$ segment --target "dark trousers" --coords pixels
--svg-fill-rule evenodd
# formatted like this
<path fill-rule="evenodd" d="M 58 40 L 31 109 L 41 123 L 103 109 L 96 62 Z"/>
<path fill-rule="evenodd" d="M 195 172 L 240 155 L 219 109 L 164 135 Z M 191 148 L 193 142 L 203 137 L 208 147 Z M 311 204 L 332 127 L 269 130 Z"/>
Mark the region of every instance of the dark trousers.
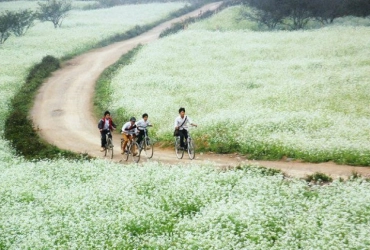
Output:
<path fill-rule="evenodd" d="M 139 133 L 137 137 L 138 139 L 137 138 L 137 142 L 140 146 L 141 140 L 142 142 L 144 135 L 145 137 L 145 131 L 143 130 L 139 130 Z"/>
<path fill-rule="evenodd" d="M 188 138 L 188 131 L 184 129 L 183 130 L 179 130 L 180 142 L 180 147 L 184 147 L 185 145 L 184 139 L 187 140 Z M 187 144 L 186 145 L 187 147 Z"/>
<path fill-rule="evenodd" d="M 102 130 L 101 133 L 101 147 L 105 147 L 106 143 L 107 143 L 106 138 L 107 133 L 111 131 L 107 130 Z M 112 138 L 112 136 L 113 135 L 109 134 L 109 138 Z"/>

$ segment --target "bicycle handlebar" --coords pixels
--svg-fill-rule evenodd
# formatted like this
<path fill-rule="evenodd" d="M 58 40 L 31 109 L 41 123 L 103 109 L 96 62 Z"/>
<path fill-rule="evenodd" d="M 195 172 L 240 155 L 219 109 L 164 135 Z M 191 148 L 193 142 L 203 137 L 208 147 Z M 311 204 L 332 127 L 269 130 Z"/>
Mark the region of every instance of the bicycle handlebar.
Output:
<path fill-rule="evenodd" d="M 149 125 L 145 127 L 141 126 L 137 126 L 138 130 L 140 128 L 147 129 L 148 127 L 152 127 L 152 125 Z"/>

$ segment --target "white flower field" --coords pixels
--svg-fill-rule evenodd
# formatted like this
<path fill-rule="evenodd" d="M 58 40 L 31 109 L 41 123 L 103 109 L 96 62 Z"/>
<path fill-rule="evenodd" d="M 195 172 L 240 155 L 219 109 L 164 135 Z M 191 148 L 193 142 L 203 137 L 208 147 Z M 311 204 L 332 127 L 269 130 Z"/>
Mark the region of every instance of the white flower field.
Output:
<path fill-rule="evenodd" d="M 282 31 L 270 32 L 228 31 L 221 32 L 202 29 L 193 29 L 189 25 L 189 30 L 160 40 L 143 48 L 132 64 L 123 68 L 113 80 L 114 91 L 112 108 L 123 107 L 135 114 L 146 112 L 160 124 L 158 134 L 163 138 L 172 133 L 174 119 L 180 106 L 187 108 L 188 113 L 199 126 L 196 137 L 207 138 L 208 146 L 217 151 L 226 152 L 235 150 L 256 156 L 263 156 L 265 151 L 279 159 L 284 155 L 316 162 L 331 160 L 370 165 L 370 110 L 367 103 L 370 98 L 369 78 L 370 66 L 370 27 L 341 27 L 337 26 L 307 31 Z M 134 95 L 131 99 L 121 97 L 121 88 L 140 90 L 140 95 Z"/>
<path fill-rule="evenodd" d="M 220 172 L 211 167 L 187 166 L 168 167 L 150 162 L 143 167 L 120 165 L 97 160 L 83 163 L 62 161 L 52 162 L 45 161 L 32 163 L 15 160 L 2 165 L 0 179 L 0 245 L 12 249 L 92 249 L 272 249 L 365 249 L 369 248 L 370 208 L 370 183 L 361 181 L 335 182 L 328 186 L 314 186 L 309 188 L 305 181 L 284 179 L 282 175 L 267 176 L 257 169 Z"/>
<path fill-rule="evenodd" d="M 288 179 L 260 168 L 244 168 L 240 170 L 219 171 L 212 166 L 172 166 L 146 162 L 143 166 L 118 164 L 102 160 L 78 161 L 57 160 L 27 161 L 15 154 L 7 141 L 0 139 L 0 249 L 238 249 L 368 249 L 370 245 L 370 183 L 360 178 L 344 182 L 337 180 L 327 185 L 308 185 L 304 180 Z M 368 99 L 370 31 L 368 27 L 334 27 L 311 31 L 289 32 L 211 31 L 189 26 L 189 30 L 163 39 L 143 47 L 132 64 L 122 69 L 113 80 L 114 88 L 131 90 L 141 94 L 129 102 L 117 94 L 113 96 L 113 108 L 124 108 L 134 114 L 149 113 L 151 120 L 158 128 L 157 135 L 165 137 L 170 131 L 179 106 L 185 106 L 189 114 L 201 128 L 193 133 L 208 133 L 221 145 L 231 139 L 245 147 L 259 146 L 261 142 L 293 149 L 303 154 L 330 153 L 342 150 L 356 154 L 366 153 L 369 149 L 369 110 L 365 103 Z M 23 37 L 11 37 L 0 48 L 0 130 L 3 135 L 9 102 L 23 84 L 29 68 L 47 55 L 58 57 L 75 54 L 93 45 L 100 40 L 133 27 L 158 20 L 170 12 L 182 7 L 184 3 L 154 3 L 85 11 L 74 9 L 64 22 L 62 28 L 55 30 L 50 23 L 38 23 Z M 0 9 L 15 8 L 18 2 L 0 2 Z"/>
<path fill-rule="evenodd" d="M 64 21 L 61 29 L 54 29 L 52 22 L 37 23 L 22 37 L 11 36 L 4 44 L 0 46 L 0 89 L 2 98 L 0 100 L 0 116 L 4 117 L 7 105 L 10 99 L 16 92 L 23 83 L 29 68 L 34 64 L 40 62 L 44 56 L 49 55 L 59 58 L 63 56 L 76 54 L 94 45 L 99 41 L 119 33 L 123 33 L 138 25 L 143 25 L 148 24 L 164 17 L 170 13 L 184 6 L 184 3 L 168 3 L 164 4 L 131 5 L 111 8 L 86 11 L 78 10 L 72 10 Z M 0 2 L 0 9 L 5 5 L 4 9 L 8 9 L 13 10 L 9 6 L 11 2 Z M 22 6 L 23 1 L 12 2 L 14 6 Z M 0 130 L 2 130 L 4 119 L 0 119 Z"/>

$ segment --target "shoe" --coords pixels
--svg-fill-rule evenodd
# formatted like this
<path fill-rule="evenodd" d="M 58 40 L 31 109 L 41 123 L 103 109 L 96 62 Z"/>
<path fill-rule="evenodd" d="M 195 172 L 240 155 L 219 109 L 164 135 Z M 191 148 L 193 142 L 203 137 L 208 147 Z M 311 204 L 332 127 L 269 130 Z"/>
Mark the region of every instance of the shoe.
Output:
<path fill-rule="evenodd" d="M 121 154 L 124 154 L 124 150 L 121 149 Z"/>
<path fill-rule="evenodd" d="M 103 147 L 102 146 L 100 150 L 101 152 L 105 151 L 105 148 Z"/>

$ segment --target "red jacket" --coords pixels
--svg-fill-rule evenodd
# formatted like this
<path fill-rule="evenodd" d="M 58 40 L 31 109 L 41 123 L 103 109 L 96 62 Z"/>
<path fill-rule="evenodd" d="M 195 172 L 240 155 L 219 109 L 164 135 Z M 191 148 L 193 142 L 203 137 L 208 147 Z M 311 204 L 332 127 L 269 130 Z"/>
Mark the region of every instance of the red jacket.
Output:
<path fill-rule="evenodd" d="M 109 125 L 109 130 L 112 131 L 114 127 L 115 129 L 116 127 L 116 125 L 114 123 L 111 118 L 108 119 Z M 103 129 L 104 127 L 105 121 L 105 117 L 103 117 L 99 122 L 98 127 L 99 129 Z"/>

